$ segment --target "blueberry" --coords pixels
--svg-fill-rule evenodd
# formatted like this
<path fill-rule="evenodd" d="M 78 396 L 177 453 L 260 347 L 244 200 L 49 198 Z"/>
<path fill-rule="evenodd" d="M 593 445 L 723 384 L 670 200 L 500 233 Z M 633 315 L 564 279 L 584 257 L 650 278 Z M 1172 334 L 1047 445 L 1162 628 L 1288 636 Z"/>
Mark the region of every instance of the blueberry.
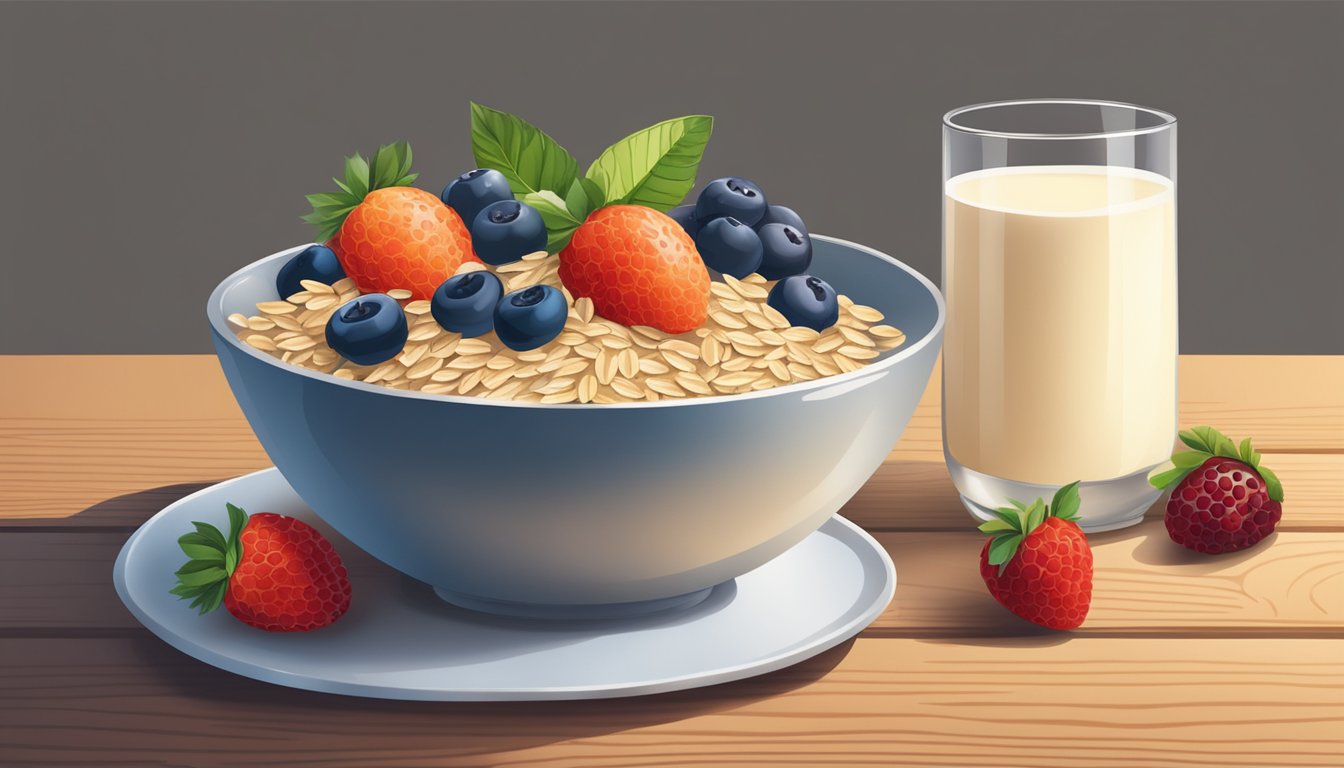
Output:
<path fill-rule="evenodd" d="M 522 256 L 547 249 L 547 229 L 541 216 L 532 206 L 510 199 L 492 203 L 481 210 L 470 224 L 470 231 L 473 250 L 485 262 L 492 265 L 500 265 L 519 260 Z"/>
<path fill-rule="evenodd" d="M 541 347 L 559 335 L 567 320 L 568 308 L 563 295 L 553 287 L 546 285 L 536 285 L 505 295 L 498 303 L 494 311 L 494 322 L 496 334 L 505 345 L 517 352 Z"/>
<path fill-rule="evenodd" d="M 307 247 L 295 255 L 279 270 L 276 280 L 277 291 L 281 298 L 286 298 L 303 290 L 300 280 L 312 280 L 330 285 L 345 277 L 345 273 L 334 251 L 326 246 L 314 244 Z"/>
<path fill-rule="evenodd" d="M 492 330 L 494 311 L 503 293 L 502 283 L 494 274 L 481 270 L 450 277 L 436 289 L 431 298 L 431 313 L 440 326 L 449 331 L 458 333 L 465 337 L 479 336 Z"/>
<path fill-rule="evenodd" d="M 764 217 L 755 225 L 758 230 L 765 225 L 773 223 L 780 223 L 789 225 L 806 233 L 806 227 L 802 219 L 795 211 L 785 206 L 771 204 L 767 206 Z"/>
<path fill-rule="evenodd" d="M 772 223 L 756 228 L 763 247 L 763 256 L 758 270 L 761 275 L 769 280 L 777 280 L 805 272 L 810 265 L 812 258 L 812 243 L 806 231 L 785 223 Z"/>
<path fill-rule="evenodd" d="M 696 248 L 705 264 L 711 268 L 739 279 L 743 278 L 757 270 L 761 265 L 763 250 L 761 239 L 751 228 L 732 216 L 711 220 L 703 226 L 695 239 Z"/>
<path fill-rule="evenodd" d="M 498 171 L 491 169 L 475 169 L 458 177 L 447 185 L 442 192 L 441 199 L 458 213 L 465 225 L 470 226 L 480 211 L 492 203 L 515 198 L 506 177 Z"/>
<path fill-rule="evenodd" d="M 399 304 L 387 294 L 374 293 L 361 296 L 345 304 L 332 315 L 326 326 L 326 340 L 329 347 L 350 361 L 360 365 L 371 365 L 383 362 L 399 354 L 407 341 L 408 327 L 405 316 Z"/>
<path fill-rule="evenodd" d="M 736 177 L 725 177 L 710 182 L 701 193 L 696 204 L 695 217 L 702 222 L 708 222 L 715 218 L 731 216 L 749 226 L 755 225 L 766 214 L 767 204 L 765 196 L 758 185 L 748 180 Z"/>
<path fill-rule="evenodd" d="M 693 238 L 697 235 L 701 226 L 699 220 L 695 218 L 695 205 L 682 205 L 670 210 L 667 215 L 675 221 Z"/>
<path fill-rule="evenodd" d="M 766 303 L 781 313 L 794 326 L 802 326 L 821 331 L 835 324 L 838 319 L 838 302 L 836 293 L 831 286 L 819 278 L 808 275 L 795 275 L 779 281 L 770 292 Z"/>

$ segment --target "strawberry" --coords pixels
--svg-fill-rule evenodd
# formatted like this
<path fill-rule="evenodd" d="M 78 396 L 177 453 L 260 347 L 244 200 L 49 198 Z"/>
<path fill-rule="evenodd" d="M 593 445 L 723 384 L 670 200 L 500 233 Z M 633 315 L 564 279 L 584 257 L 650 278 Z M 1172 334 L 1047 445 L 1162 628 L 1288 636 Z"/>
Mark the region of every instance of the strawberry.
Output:
<path fill-rule="evenodd" d="M 179 546 L 191 559 L 176 572 L 178 583 L 170 592 L 192 602 L 202 615 L 224 605 L 230 614 L 246 624 L 268 631 L 305 631 L 329 625 L 342 616 L 350 605 L 351 587 L 345 567 L 331 544 L 316 530 L 300 520 L 271 513 L 248 514 L 232 504 L 226 504 L 231 524 L 227 539 L 212 525 L 194 521 L 196 531 L 179 537 Z"/>
<path fill-rule="evenodd" d="M 1075 482 L 1058 489 L 1049 507 L 1039 498 L 1029 506 L 1010 499 L 1013 506 L 996 510 L 997 518 L 981 525 L 980 530 L 994 535 L 981 551 L 980 572 L 992 596 L 1001 604 L 1022 618 L 1050 629 L 1065 630 L 1081 626 L 1088 612 L 1092 593 L 1093 557 L 1086 537 L 1075 522 L 1080 501 Z"/>
<path fill-rule="evenodd" d="M 709 296 L 709 275 L 690 237 L 672 218 L 649 207 L 622 204 L 609 206 L 593 212 L 574 233 L 569 244 L 560 253 L 559 275 L 565 287 L 576 297 L 590 297 L 597 313 L 610 320 L 627 325 L 646 325 L 674 335 L 695 329 L 706 320 Z"/>
<path fill-rule="evenodd" d="M 345 159 L 345 181 L 334 179 L 341 192 L 307 195 L 314 211 L 302 218 L 318 228 L 318 239 L 326 241 L 336 254 L 345 272 L 363 293 L 383 293 L 396 288 L 410 289 L 414 299 L 425 299 L 464 262 L 480 261 L 473 252 L 469 231 L 456 212 L 431 193 L 409 186 L 419 175 L 410 172 L 412 153 L 408 144 L 401 142 L 380 147 L 371 165 L 358 153 Z"/>
<path fill-rule="evenodd" d="M 1180 440 L 1194 450 L 1173 454 L 1171 461 L 1155 469 L 1149 476 L 1150 483 L 1159 488 L 1172 488 L 1165 512 L 1165 525 L 1172 540 L 1190 549 L 1207 554 L 1220 554 L 1253 546 L 1274 530 L 1282 515 L 1283 488 L 1277 476 L 1260 462 L 1261 456 L 1253 450 L 1250 438 L 1243 439 L 1239 447 L 1223 434 L 1208 426 L 1199 426 L 1180 433 Z"/>

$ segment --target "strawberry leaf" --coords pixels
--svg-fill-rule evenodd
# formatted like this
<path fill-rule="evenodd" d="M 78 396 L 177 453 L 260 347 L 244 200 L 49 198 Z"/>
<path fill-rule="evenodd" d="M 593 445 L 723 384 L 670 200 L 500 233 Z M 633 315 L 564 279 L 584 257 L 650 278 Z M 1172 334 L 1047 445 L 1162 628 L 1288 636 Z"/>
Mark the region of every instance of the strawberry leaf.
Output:
<path fill-rule="evenodd" d="M 1266 467 L 1260 466 L 1256 466 L 1257 470 L 1265 481 L 1266 490 L 1271 500 L 1278 502 L 1282 502 L 1284 498 L 1284 493 L 1282 485 L 1277 475 Z"/>
<path fill-rule="evenodd" d="M 1209 453 L 1201 451 L 1190 451 L 1174 454 L 1171 458 L 1171 462 L 1175 467 L 1184 468 L 1193 468 L 1199 466 L 1212 457 Z"/>
<path fill-rule="evenodd" d="M 1204 441 L 1200 435 L 1193 431 L 1180 431 L 1179 436 L 1181 441 L 1191 448 L 1197 451 L 1209 452 L 1212 450 L 1211 446 Z"/>
<path fill-rule="evenodd" d="M 994 533 L 1016 531 L 1016 526 L 1002 519 L 996 519 L 987 521 L 978 526 L 978 530 L 985 533 Z"/>
<path fill-rule="evenodd" d="M 1165 489 L 1178 483 L 1194 471 L 1198 467 L 1175 467 L 1170 461 L 1152 470 L 1148 477 L 1149 483 L 1155 487 Z"/>
<path fill-rule="evenodd" d="M 1013 530 L 1020 530 L 1021 522 L 1021 510 L 1009 507 L 1003 507 L 991 511 L 1000 519 L 1011 526 Z"/>
<path fill-rule="evenodd" d="M 1007 536 L 997 537 L 991 542 L 987 561 L 992 565 L 1000 565 L 1000 573 L 1015 554 L 1023 539 L 1023 534 L 1015 534 Z"/>
<path fill-rule="evenodd" d="M 189 586 L 198 586 L 207 585 L 225 579 L 227 575 L 223 568 L 218 565 L 212 565 L 200 569 L 187 572 L 179 570 L 176 574 L 181 584 Z"/>
<path fill-rule="evenodd" d="M 1060 488 L 1054 496 L 1049 507 L 1049 515 L 1065 520 L 1075 520 L 1082 501 L 1078 492 L 1079 481 L 1075 481 Z"/>
<path fill-rule="evenodd" d="M 1046 506 L 1042 500 L 1038 498 L 1027 510 L 1024 533 L 1029 533 L 1043 523 L 1046 516 Z"/>
<path fill-rule="evenodd" d="M 197 534 L 222 550 L 226 545 L 225 537 L 215 526 L 200 522 L 192 522 Z"/>
<path fill-rule="evenodd" d="M 1239 449 L 1242 459 L 1246 463 L 1254 467 L 1258 467 L 1262 455 L 1255 451 L 1252 446 L 1250 437 L 1243 439 Z"/>

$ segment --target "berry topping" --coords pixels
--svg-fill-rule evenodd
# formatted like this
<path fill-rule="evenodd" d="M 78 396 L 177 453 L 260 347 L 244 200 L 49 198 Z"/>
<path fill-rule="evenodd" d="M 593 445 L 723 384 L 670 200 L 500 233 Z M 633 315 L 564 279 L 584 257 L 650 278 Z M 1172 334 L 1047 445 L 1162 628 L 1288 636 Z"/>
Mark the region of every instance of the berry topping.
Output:
<path fill-rule="evenodd" d="M 767 298 L 767 304 L 780 312 L 792 325 L 807 327 L 820 332 L 833 325 L 838 321 L 839 307 L 837 294 L 829 284 L 819 278 L 809 275 L 795 275 L 780 280 L 771 290 Z"/>
<path fill-rule="evenodd" d="M 326 329 L 326 343 L 335 351 L 352 362 L 361 365 L 372 365 L 386 361 L 401 352 L 408 338 L 408 324 L 400 305 L 386 294 L 366 294 L 345 304 L 329 318 Z"/>
<path fill-rule="evenodd" d="M 465 337 L 481 336 L 493 329 L 495 308 L 503 294 L 502 282 L 493 274 L 483 269 L 451 277 L 436 290 L 431 300 L 431 313 L 440 326 L 449 331 L 458 333 Z"/>
<path fill-rule="evenodd" d="M 476 169 L 461 175 L 446 186 L 441 195 L 442 202 L 454 209 L 463 221 L 469 224 L 473 222 L 482 210 L 495 202 L 514 200 L 514 195 L 507 179 L 501 172 L 491 169 Z"/>
<path fill-rule="evenodd" d="M 741 279 L 756 271 L 762 263 L 763 248 L 761 239 L 751 228 L 732 217 L 722 217 L 710 221 L 701 228 L 695 239 L 695 246 L 707 266 L 717 271 Z"/>
<path fill-rule="evenodd" d="M 748 180 L 736 177 L 727 177 L 713 180 L 706 186 L 697 199 L 695 217 L 702 222 L 708 222 L 716 218 L 731 216 L 749 226 L 753 226 L 764 217 L 768 204 L 764 194 L 758 185 Z"/>
<path fill-rule="evenodd" d="M 481 210 L 471 224 L 472 245 L 478 257 L 487 264 L 500 265 L 519 260 L 525 255 L 547 249 L 547 229 L 541 216 L 533 207 L 511 199 L 493 203 Z"/>
<path fill-rule="evenodd" d="M 771 223 L 756 228 L 764 251 L 758 272 L 768 280 L 778 280 L 805 272 L 809 268 L 812 258 L 812 242 L 806 231 L 791 224 L 779 223 Z"/>
<path fill-rule="evenodd" d="M 539 347 L 553 340 L 563 330 L 568 314 L 568 307 L 562 294 L 553 287 L 546 285 L 536 285 L 505 295 L 497 304 L 494 313 L 494 325 L 496 334 L 503 343 L 513 350 L 522 351 Z"/>
<path fill-rule="evenodd" d="M 301 280 L 309 280 L 331 285 L 346 276 L 334 251 L 326 246 L 314 244 L 309 246 L 293 256 L 278 272 L 276 282 L 278 295 L 283 299 L 303 290 Z"/>

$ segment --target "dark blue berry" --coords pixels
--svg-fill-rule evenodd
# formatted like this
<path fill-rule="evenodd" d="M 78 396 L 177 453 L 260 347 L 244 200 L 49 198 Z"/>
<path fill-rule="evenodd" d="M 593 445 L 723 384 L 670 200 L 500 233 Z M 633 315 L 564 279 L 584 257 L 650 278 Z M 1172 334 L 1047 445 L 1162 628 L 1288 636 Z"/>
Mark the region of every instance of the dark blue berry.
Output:
<path fill-rule="evenodd" d="M 470 225 L 473 251 L 485 262 L 492 265 L 500 265 L 519 260 L 522 256 L 547 249 L 547 229 L 541 215 L 532 206 L 510 199 L 492 203 L 480 211 Z"/>
<path fill-rule="evenodd" d="M 568 316 L 568 306 L 562 294 L 553 287 L 546 285 L 537 285 L 505 295 L 497 304 L 494 314 L 495 332 L 502 343 L 516 351 L 523 351 L 542 346 L 557 337 L 564 327 Z"/>
<path fill-rule="evenodd" d="M 386 294 L 375 293 L 363 295 L 345 304 L 332 315 L 326 326 L 326 340 L 329 347 L 350 361 L 360 365 L 371 365 L 383 362 L 399 354 L 403 349 L 408 337 L 408 325 L 400 305 Z"/>
<path fill-rule="evenodd" d="M 802 219 L 795 211 L 785 206 L 772 204 L 767 207 L 764 217 L 755 225 L 757 229 L 768 224 L 775 223 L 787 224 L 806 233 L 806 227 Z"/>
<path fill-rule="evenodd" d="M 675 221 L 693 238 L 697 235 L 701 226 L 699 220 L 695 218 L 695 205 L 682 205 L 670 210 L 667 215 Z"/>
<path fill-rule="evenodd" d="M 749 226 L 753 226 L 760 221 L 765 214 L 768 205 L 764 194 L 758 185 L 748 180 L 736 177 L 725 177 L 710 182 L 700 194 L 696 204 L 695 215 L 698 220 L 706 223 L 716 218 L 725 217 L 732 217 Z"/>
<path fill-rule="evenodd" d="M 812 243 L 806 231 L 784 223 L 773 223 L 758 227 L 756 231 L 762 243 L 763 255 L 758 272 L 769 280 L 777 280 L 806 272 L 812 260 Z"/>
<path fill-rule="evenodd" d="M 276 282 L 278 294 L 281 298 L 286 298 L 303 290 L 300 280 L 312 280 L 329 285 L 338 281 L 346 276 L 334 251 L 326 246 L 314 244 L 309 246 L 293 256 L 278 272 Z"/>
<path fill-rule="evenodd" d="M 493 274 L 482 269 L 449 278 L 436 289 L 431 300 L 431 313 L 440 326 L 449 331 L 458 333 L 465 337 L 481 336 L 493 329 L 495 309 L 503 293 L 502 282 Z"/>
<path fill-rule="evenodd" d="M 781 313 L 794 326 L 808 327 L 819 332 L 835 324 L 838 319 L 839 306 L 836 293 L 831 286 L 819 278 L 808 275 L 796 275 L 778 281 L 767 297 L 767 304 Z"/>
<path fill-rule="evenodd" d="M 696 248 L 707 266 L 722 273 L 741 279 L 754 272 L 760 267 L 763 254 L 762 242 L 757 234 L 748 226 L 732 217 L 713 219 L 704 225 L 695 239 Z"/>
<path fill-rule="evenodd" d="M 504 200 L 513 200 L 514 196 L 506 177 L 498 171 L 491 169 L 475 169 L 459 176 L 445 187 L 441 196 L 442 201 L 456 211 L 466 226 L 470 227 L 479 212 L 490 204 Z"/>

